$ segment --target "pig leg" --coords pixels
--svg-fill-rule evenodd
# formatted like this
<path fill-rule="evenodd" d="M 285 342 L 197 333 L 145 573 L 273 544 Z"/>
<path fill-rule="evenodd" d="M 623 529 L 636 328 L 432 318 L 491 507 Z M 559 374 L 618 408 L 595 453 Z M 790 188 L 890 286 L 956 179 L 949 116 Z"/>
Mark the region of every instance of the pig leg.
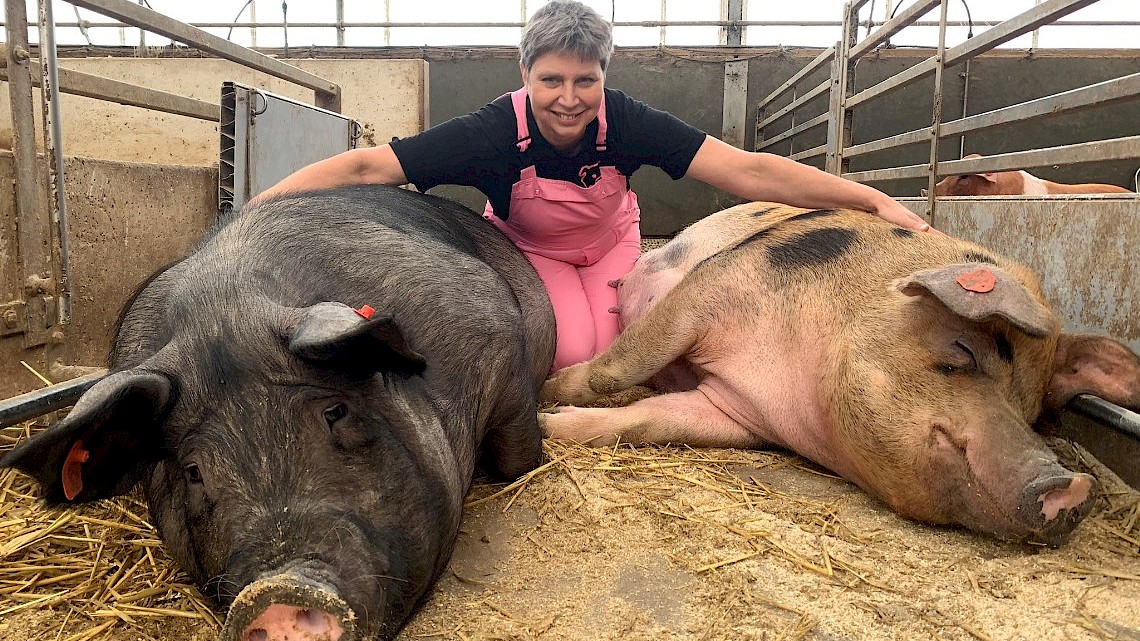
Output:
<path fill-rule="evenodd" d="M 646 317 L 625 329 L 605 352 L 588 361 L 561 370 L 545 382 L 540 393 L 540 404 L 554 403 L 572 405 L 586 405 L 607 394 L 611 394 L 644 382 L 678 358 L 688 353 L 693 347 L 703 326 L 697 313 L 684 303 L 695 299 L 670 295 L 650 311 Z"/>
<path fill-rule="evenodd" d="M 687 392 L 659 395 L 642 400 L 625 407 L 605 408 L 562 407 L 553 413 L 543 413 L 539 417 L 544 433 L 551 438 L 574 440 L 596 446 L 608 446 L 620 442 L 635 444 L 648 443 L 683 443 L 696 447 L 760 448 L 766 442 L 719 409 L 699 387 Z"/>

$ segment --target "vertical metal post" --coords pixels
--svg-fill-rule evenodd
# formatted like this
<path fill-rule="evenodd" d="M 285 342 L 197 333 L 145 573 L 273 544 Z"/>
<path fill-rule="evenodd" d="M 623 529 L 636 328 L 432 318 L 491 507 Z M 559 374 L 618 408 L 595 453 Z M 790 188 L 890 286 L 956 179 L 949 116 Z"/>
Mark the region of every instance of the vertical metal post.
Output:
<path fill-rule="evenodd" d="M 841 40 L 836 45 L 836 51 L 832 67 L 828 136 L 826 146 L 825 170 L 836 175 L 841 175 L 848 170 L 850 162 L 844 158 L 843 151 L 851 142 L 851 110 L 846 107 L 846 99 L 853 94 L 854 84 L 854 64 L 849 58 L 850 49 L 857 43 L 858 8 L 862 3 L 854 0 L 845 6 Z"/>
<path fill-rule="evenodd" d="M 250 0 L 249 10 L 250 8 L 250 21 L 253 26 L 250 27 L 250 48 L 257 48 L 257 25 L 256 0 Z"/>
<path fill-rule="evenodd" d="M 665 47 L 666 43 L 666 28 L 665 23 L 667 19 L 667 0 L 661 0 L 660 5 L 660 20 L 661 24 L 659 28 L 659 47 Z"/>
<path fill-rule="evenodd" d="M 935 185 L 937 181 L 938 147 L 942 115 L 943 99 L 943 87 L 942 83 L 944 68 L 946 31 L 949 0 L 942 0 L 941 5 L 938 46 L 934 79 L 933 107 L 930 144 L 930 155 L 927 199 L 927 214 L 933 218 L 936 202 Z"/>
<path fill-rule="evenodd" d="M 47 308 L 55 291 L 52 273 L 50 230 L 41 202 L 37 161 L 28 43 L 28 29 L 27 8 L 24 0 L 7 0 L 5 7 L 6 52 L 12 121 L 12 140 L 16 178 L 15 182 L 17 221 L 16 247 L 19 279 L 13 282 L 21 291 L 13 293 L 22 299 L 4 303 L 3 334 L 25 333 L 25 346 L 43 344 L 43 336 L 53 323 L 55 314 Z"/>
<path fill-rule="evenodd" d="M 43 119 L 45 157 L 48 169 L 49 204 L 51 208 L 51 218 L 57 244 L 59 262 L 57 296 L 57 321 L 62 324 L 70 324 L 71 316 L 69 239 L 65 191 L 65 172 L 63 160 L 60 96 L 58 88 L 58 69 L 52 0 L 39 0 L 39 33 L 41 73 L 41 99 Z"/>
<path fill-rule="evenodd" d="M 745 129 L 747 115 L 748 60 L 734 60 L 725 62 L 724 73 L 722 119 L 722 133 L 721 138 L 724 142 L 739 148 L 745 148 Z M 722 44 L 732 47 L 743 46 L 743 29 L 741 25 L 744 15 L 744 0 L 722 0 L 722 19 L 729 23 L 721 29 Z"/>
<path fill-rule="evenodd" d="M 345 46 L 345 31 L 344 8 L 344 0 L 336 0 L 336 18 L 337 46 L 341 47 Z"/>
<path fill-rule="evenodd" d="M 384 0 L 384 20 L 387 24 L 391 21 L 390 8 L 390 0 Z M 391 46 L 391 27 L 384 27 L 384 46 Z"/>

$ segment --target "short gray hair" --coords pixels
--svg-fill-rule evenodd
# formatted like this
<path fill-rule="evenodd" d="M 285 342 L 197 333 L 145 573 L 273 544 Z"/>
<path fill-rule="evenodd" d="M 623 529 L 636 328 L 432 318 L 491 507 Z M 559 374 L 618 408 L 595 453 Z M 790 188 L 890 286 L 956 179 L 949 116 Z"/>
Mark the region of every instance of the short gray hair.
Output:
<path fill-rule="evenodd" d="M 523 29 L 520 47 L 520 60 L 524 69 L 529 70 L 534 62 L 541 56 L 551 52 L 566 52 L 574 54 L 584 61 L 597 60 L 605 72 L 613 50 L 612 25 L 589 7 L 575 0 L 552 0 L 533 14 Z"/>

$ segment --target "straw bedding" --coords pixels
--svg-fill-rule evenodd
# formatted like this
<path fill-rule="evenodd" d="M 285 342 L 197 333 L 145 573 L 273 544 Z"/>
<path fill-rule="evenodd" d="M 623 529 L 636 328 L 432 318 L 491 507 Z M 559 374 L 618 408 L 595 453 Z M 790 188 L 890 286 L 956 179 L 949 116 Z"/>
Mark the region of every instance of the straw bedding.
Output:
<path fill-rule="evenodd" d="M 1082 451 L 1057 440 L 1052 444 L 1071 468 L 1094 472 L 1102 481 L 1097 507 L 1064 547 L 1052 549 L 1004 543 L 955 528 L 928 527 L 899 518 L 853 486 L 795 456 L 778 452 L 648 447 L 599 449 L 548 441 L 545 465 L 508 486 L 475 483 L 451 566 L 399 639 L 568 639 L 764 639 L 1027 639 L 1140 639 L 1140 497 Z M 49 510 L 37 505 L 30 480 L 8 469 L 0 474 L 0 638 L 71 641 L 214 640 L 221 621 L 167 557 L 137 494 L 72 510 Z M 0 451 L 37 427 L 27 425 L 0 432 Z"/>

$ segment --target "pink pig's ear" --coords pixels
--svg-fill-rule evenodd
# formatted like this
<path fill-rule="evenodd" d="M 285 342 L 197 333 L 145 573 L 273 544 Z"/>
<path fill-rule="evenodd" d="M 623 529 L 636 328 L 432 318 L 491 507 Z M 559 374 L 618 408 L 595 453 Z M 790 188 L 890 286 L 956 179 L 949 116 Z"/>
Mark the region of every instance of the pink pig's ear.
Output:
<path fill-rule="evenodd" d="M 952 312 L 966 319 L 977 322 L 993 318 L 1002 318 L 1029 335 L 1041 337 L 1059 330 L 1059 322 L 1055 314 L 1032 294 L 1013 276 L 995 265 L 984 263 L 960 263 L 917 272 L 895 282 L 898 289 L 906 295 L 917 296 L 927 293 L 937 298 Z"/>
<path fill-rule="evenodd" d="M 1140 411 L 1140 358 L 1125 345 L 1112 339 L 1090 335 L 1062 334 L 1056 348 L 1052 375 L 1048 384 L 1044 401 L 1045 410 L 1057 411 L 1076 395 L 1084 393 L 1092 394 L 1133 411 Z"/>

